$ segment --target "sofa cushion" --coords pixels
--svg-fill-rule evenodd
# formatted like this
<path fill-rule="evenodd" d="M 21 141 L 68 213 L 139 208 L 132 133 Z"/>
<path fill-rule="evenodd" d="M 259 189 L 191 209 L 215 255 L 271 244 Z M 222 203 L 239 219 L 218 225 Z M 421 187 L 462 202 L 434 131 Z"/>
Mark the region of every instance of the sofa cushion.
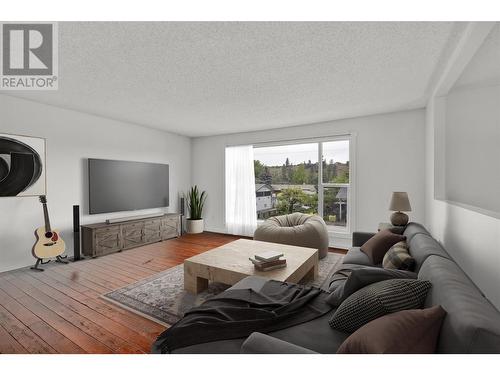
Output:
<path fill-rule="evenodd" d="M 352 246 L 355 247 L 360 247 L 372 237 L 377 233 L 373 232 L 364 232 L 354 231 L 352 234 Z"/>
<path fill-rule="evenodd" d="M 360 247 L 361 251 L 367 254 L 373 264 L 377 264 L 381 263 L 385 254 L 390 248 L 392 246 L 398 242 L 406 240 L 407 237 L 393 233 L 387 229 L 381 231 L 376 234 L 366 242 Z"/>
<path fill-rule="evenodd" d="M 334 330 L 328 328 L 328 321 L 331 314 L 326 314 L 318 318 L 295 326 L 280 330 L 266 333 L 268 335 L 308 349 L 320 353 L 333 354 L 347 337 L 346 333 Z M 246 338 L 241 339 L 223 340 L 189 346 L 174 350 L 173 354 L 234 354 L 239 353 L 242 345 Z M 251 276 L 243 279 L 231 287 L 231 289 L 250 289 L 259 292 L 268 279 L 261 277 Z"/>
<path fill-rule="evenodd" d="M 346 254 L 343 259 L 343 264 L 350 264 L 366 266 L 377 266 L 372 263 L 372 262 L 368 256 L 368 255 L 361 251 L 359 247 L 351 247 Z"/>
<path fill-rule="evenodd" d="M 359 290 L 346 299 L 335 312 L 329 322 L 331 328 L 351 333 L 355 331 L 365 324 L 381 316 L 401 310 L 410 309 L 421 308 L 424 302 L 427 293 L 431 286 L 431 282 L 409 279 L 390 279 L 369 285 Z"/>
<path fill-rule="evenodd" d="M 406 227 L 403 233 L 406 236 L 408 244 L 412 238 L 415 234 L 421 233 L 430 236 L 430 234 L 424 226 L 418 223 L 412 222 L 410 222 Z"/>
<path fill-rule="evenodd" d="M 412 237 L 410 241 L 407 241 L 410 255 L 415 259 L 415 270 L 417 273 L 426 258 L 432 255 L 437 255 L 449 259 L 451 259 L 447 252 L 444 249 L 434 238 L 426 234 L 421 233 L 417 233 Z"/>
<path fill-rule="evenodd" d="M 442 322 L 446 312 L 441 306 L 435 306 L 425 309 L 405 310 L 386 315 L 372 321 L 363 326 L 355 332 L 342 344 L 337 352 L 339 354 L 431 354 L 435 352 Z"/>
<path fill-rule="evenodd" d="M 241 348 L 240 354 L 316 354 L 318 353 L 305 348 L 271 336 L 257 332 L 254 332 L 246 339 Z"/>
<path fill-rule="evenodd" d="M 349 334 L 341 331 L 329 328 L 328 324 L 331 314 L 326 314 L 321 317 L 305 323 L 277 331 L 266 333 L 269 335 L 316 352 L 324 354 L 334 354 L 349 335 Z"/>
<path fill-rule="evenodd" d="M 460 268 L 453 261 L 440 256 L 431 255 L 424 262 L 418 275 L 418 279 L 430 281 L 434 286 L 428 294 L 424 306 L 441 305 L 447 312 L 442 327 L 437 349 L 438 353 L 500 353 L 500 312 L 491 305 Z"/>
<path fill-rule="evenodd" d="M 316 352 L 324 354 L 334 354 L 349 335 L 346 333 L 328 328 L 328 321 L 331 314 L 325 314 L 323 316 L 308 322 L 277 331 L 265 333 L 267 335 Z M 242 345 L 247 338 L 242 339 L 223 340 L 194 345 L 174 350 L 171 354 L 236 354 L 240 353 Z"/>
<path fill-rule="evenodd" d="M 246 338 L 241 339 L 223 340 L 204 343 L 198 344 L 180 348 L 173 351 L 171 354 L 239 354 L 241 350 L 241 347 L 244 342 Z"/>
<path fill-rule="evenodd" d="M 267 333 L 267 335 L 272 336 L 299 346 L 321 353 L 335 353 L 343 341 L 347 338 L 347 334 L 343 332 L 332 330 L 328 328 L 328 321 L 331 314 L 326 314 L 314 320 L 281 330 Z M 262 277 L 252 276 L 243 279 L 231 287 L 231 289 L 244 289 L 249 288 L 257 292 L 259 292 L 268 279 Z M 237 343 L 233 343 L 237 340 L 224 340 L 232 342 L 221 342 L 210 350 L 219 350 L 218 346 L 232 350 Z M 241 346 L 242 341 L 238 341 Z"/>
<path fill-rule="evenodd" d="M 409 254 L 407 245 L 405 241 L 401 241 L 392 246 L 389 250 L 384 256 L 382 264 L 385 269 L 389 269 L 404 270 L 413 271 L 415 267 L 415 259 Z"/>
<path fill-rule="evenodd" d="M 417 274 L 416 273 L 404 271 L 385 269 L 373 267 L 363 267 L 363 268 L 347 270 L 343 269 L 339 270 L 332 278 L 334 282 L 330 284 L 330 294 L 326 300 L 331 305 L 337 307 L 347 298 L 356 291 L 368 285 L 385 280 L 399 278 L 417 279 Z M 337 280 L 337 276 L 341 276 L 342 280 Z"/>

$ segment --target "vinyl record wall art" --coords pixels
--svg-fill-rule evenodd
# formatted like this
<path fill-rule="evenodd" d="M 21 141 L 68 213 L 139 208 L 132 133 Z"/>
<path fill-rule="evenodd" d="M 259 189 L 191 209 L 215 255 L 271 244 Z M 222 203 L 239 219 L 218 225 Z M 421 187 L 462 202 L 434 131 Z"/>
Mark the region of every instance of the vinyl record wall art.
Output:
<path fill-rule="evenodd" d="M 37 196 L 46 194 L 45 152 L 45 139 L 41 138 L 15 135 L 4 134 L 0 133 L 0 197 L 27 196 Z"/>

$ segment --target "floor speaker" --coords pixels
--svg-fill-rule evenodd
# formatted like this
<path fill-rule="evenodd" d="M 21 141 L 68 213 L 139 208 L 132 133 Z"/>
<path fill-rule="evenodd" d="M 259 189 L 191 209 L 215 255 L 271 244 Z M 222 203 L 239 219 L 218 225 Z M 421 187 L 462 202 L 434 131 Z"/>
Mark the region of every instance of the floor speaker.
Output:
<path fill-rule="evenodd" d="M 74 205 L 73 208 L 73 223 L 74 245 L 74 256 L 72 260 L 77 261 L 81 259 L 80 250 L 80 208 L 78 205 Z"/>
<path fill-rule="evenodd" d="M 182 197 L 180 199 L 180 214 L 184 216 L 185 214 L 185 199 L 186 198 Z"/>
<path fill-rule="evenodd" d="M 181 218 L 180 223 L 181 227 L 180 230 L 181 236 L 183 233 L 183 218 L 185 214 L 185 199 L 186 198 L 182 197 L 180 199 L 180 212 Z"/>

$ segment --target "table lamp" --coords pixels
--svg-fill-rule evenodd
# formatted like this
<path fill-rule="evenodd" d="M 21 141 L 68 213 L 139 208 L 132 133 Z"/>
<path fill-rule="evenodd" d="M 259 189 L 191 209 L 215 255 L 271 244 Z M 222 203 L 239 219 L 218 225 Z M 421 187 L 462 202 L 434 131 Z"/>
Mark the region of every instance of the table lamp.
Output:
<path fill-rule="evenodd" d="M 411 208 L 407 192 L 393 192 L 392 195 L 389 210 L 397 212 L 391 214 L 390 218 L 392 225 L 397 226 L 405 226 L 408 222 L 408 215 L 401 211 L 411 212 Z"/>

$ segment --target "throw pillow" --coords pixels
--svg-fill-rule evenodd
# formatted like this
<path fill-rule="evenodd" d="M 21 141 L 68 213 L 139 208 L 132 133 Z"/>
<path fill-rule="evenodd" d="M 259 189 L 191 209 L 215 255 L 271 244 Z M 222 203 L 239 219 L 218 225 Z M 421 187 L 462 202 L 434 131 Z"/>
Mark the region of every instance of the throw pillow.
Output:
<path fill-rule="evenodd" d="M 393 269 L 413 271 L 415 268 L 415 259 L 409 254 L 407 245 L 405 241 L 401 241 L 392 246 L 389 250 L 385 255 L 382 262 L 384 269 Z"/>
<path fill-rule="evenodd" d="M 327 297 L 326 302 L 335 307 L 340 305 L 345 299 L 358 290 L 368 285 L 381 281 L 391 279 L 416 279 L 418 274 L 406 271 L 389 269 L 385 269 L 373 267 L 365 267 L 358 269 L 350 270 L 350 274 L 340 283 L 336 280 L 336 275 L 343 275 L 346 270 L 340 270 L 332 277 L 333 283 L 330 284 L 330 295 Z"/>
<path fill-rule="evenodd" d="M 380 264 L 382 261 L 385 254 L 390 248 L 392 246 L 398 242 L 407 240 L 405 236 L 393 233 L 388 229 L 381 231 L 377 233 L 361 246 L 360 250 L 365 253 L 369 257 L 373 264 Z"/>
<path fill-rule="evenodd" d="M 370 322 L 360 328 L 345 340 L 338 350 L 336 354 L 428 354 L 435 353 L 440 331 L 446 312 L 441 306 L 435 306 L 421 310 L 404 310 L 381 317 Z"/>
<path fill-rule="evenodd" d="M 335 312 L 329 322 L 329 324 L 332 328 L 351 333 L 355 331 L 365 324 L 377 318 L 387 314 L 403 310 L 421 308 L 425 300 L 428 291 L 431 287 L 430 281 L 407 279 L 389 279 L 369 285 L 355 292 L 344 301 Z"/>

